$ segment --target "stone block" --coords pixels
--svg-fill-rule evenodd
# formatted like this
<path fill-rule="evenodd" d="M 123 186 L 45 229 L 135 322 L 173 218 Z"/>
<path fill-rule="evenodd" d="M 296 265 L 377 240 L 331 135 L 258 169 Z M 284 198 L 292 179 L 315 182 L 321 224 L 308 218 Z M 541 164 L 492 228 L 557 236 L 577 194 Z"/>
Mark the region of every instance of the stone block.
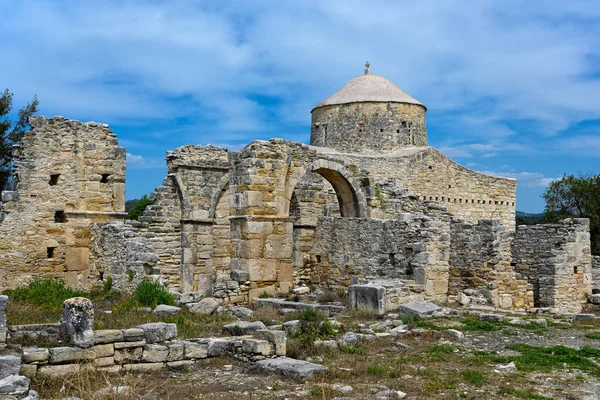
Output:
<path fill-rule="evenodd" d="M 193 366 L 194 365 L 194 361 L 190 360 L 182 360 L 180 361 L 167 362 L 166 364 L 167 368 L 173 370 L 185 370 L 185 369 Z"/>
<path fill-rule="evenodd" d="M 254 332 L 254 336 L 257 338 L 266 340 L 271 343 L 274 347 L 275 351 L 275 355 L 280 356 L 286 356 L 286 348 L 287 336 L 285 332 L 281 331 L 272 330 L 266 329 L 262 329 Z"/>
<path fill-rule="evenodd" d="M 242 342 L 242 352 L 246 354 L 257 354 L 266 356 L 270 355 L 272 351 L 271 346 L 269 342 L 265 340 L 255 339 L 243 339 Z"/>
<path fill-rule="evenodd" d="M 279 260 L 273 259 L 252 259 L 248 261 L 249 273 L 249 281 L 260 282 L 262 281 L 267 282 L 277 281 L 277 272 L 279 264 Z"/>
<path fill-rule="evenodd" d="M 77 362 L 89 360 L 94 358 L 94 353 L 90 352 L 85 349 L 74 347 L 55 347 L 49 349 L 49 360 L 50 364 L 61 364 Z"/>
<path fill-rule="evenodd" d="M 24 363 L 34 364 L 32 363 L 46 363 L 49 359 L 49 352 L 48 348 L 29 347 L 23 349 L 22 360 Z"/>
<path fill-rule="evenodd" d="M 172 315 L 176 314 L 181 311 L 181 307 L 172 306 L 161 304 L 156 307 L 153 311 L 154 314 L 159 315 Z"/>
<path fill-rule="evenodd" d="M 155 323 L 149 323 L 137 326 L 138 328 L 143 329 L 146 342 L 151 344 L 156 343 L 163 342 L 175 338 L 177 335 L 177 328 L 176 324 L 172 323 L 157 322 Z"/>
<path fill-rule="evenodd" d="M 305 361 L 284 357 L 278 357 L 280 358 L 275 358 L 258 361 L 255 365 L 261 370 L 269 372 L 276 372 L 282 375 L 304 380 L 310 379 L 316 374 L 323 374 L 328 372 L 328 368 L 322 365 L 312 363 Z"/>
<path fill-rule="evenodd" d="M 68 271 L 85 271 L 89 270 L 89 266 L 90 252 L 88 248 L 82 247 L 70 247 L 66 249 L 65 260 L 65 266 Z"/>
<path fill-rule="evenodd" d="M 46 379 L 53 380 L 75 375 L 79 373 L 80 369 L 80 364 L 69 364 L 65 365 L 43 365 L 39 367 L 37 373 L 37 377 L 41 379 Z"/>
<path fill-rule="evenodd" d="M 208 356 L 214 357 L 226 355 L 233 352 L 234 348 L 234 341 L 226 339 L 214 338 L 208 339 Z"/>
<path fill-rule="evenodd" d="M 412 303 L 400 304 L 400 311 L 410 315 L 416 316 L 423 317 L 431 316 L 434 312 L 442 310 L 442 307 L 430 302 L 410 302 Z"/>
<path fill-rule="evenodd" d="M 10 376 L 14 376 L 19 374 L 21 363 L 21 358 L 15 356 L 9 355 L 4 356 L 0 356 L 0 380 Z"/>
<path fill-rule="evenodd" d="M 162 345 L 151 344 L 147 344 L 143 349 L 142 360 L 144 362 L 149 362 L 154 363 L 163 362 L 167 361 L 169 354 L 169 347 Z"/>
<path fill-rule="evenodd" d="M 293 266 L 291 263 L 281 262 L 279 265 L 278 281 L 283 282 L 292 282 L 293 280 Z"/>
<path fill-rule="evenodd" d="M 146 341 L 147 340 L 143 339 L 138 341 L 132 342 L 120 342 L 114 343 L 114 348 L 116 349 L 133 348 L 138 347 L 142 347 L 146 345 Z"/>
<path fill-rule="evenodd" d="M 208 351 L 209 347 L 208 343 L 202 343 L 185 341 L 184 344 L 184 357 L 187 359 L 203 359 L 208 357 Z"/>
<path fill-rule="evenodd" d="M 18 375 L 13 375 L 0 379 L 0 396 L 15 396 L 24 397 L 27 393 L 29 391 L 30 379 L 26 377 L 16 374 Z"/>
<path fill-rule="evenodd" d="M 94 361 L 94 365 L 97 367 L 101 367 L 110 366 L 115 364 L 115 361 L 114 356 L 109 356 L 111 357 L 106 357 L 96 358 Z"/>
<path fill-rule="evenodd" d="M 94 334 L 94 344 L 101 344 L 119 342 L 123 341 L 124 337 L 122 330 L 98 330 L 93 332 Z"/>
<path fill-rule="evenodd" d="M 92 347 L 87 351 L 93 354 L 90 358 L 99 358 L 112 356 L 114 353 L 114 348 L 113 344 L 103 344 L 101 345 L 97 345 Z"/>
<path fill-rule="evenodd" d="M 479 320 L 481 321 L 494 322 L 502 322 L 506 319 L 504 315 L 496 314 L 480 314 L 479 316 Z"/>
<path fill-rule="evenodd" d="M 213 298 L 209 297 L 202 299 L 195 305 L 190 308 L 189 311 L 196 314 L 200 314 L 211 315 L 216 312 L 220 304 L 220 302 Z"/>
<path fill-rule="evenodd" d="M 136 342 L 142 340 L 144 340 L 144 333 L 143 329 L 137 328 L 129 328 L 131 329 L 126 329 L 122 330 L 124 341 L 129 342 Z"/>
<path fill-rule="evenodd" d="M 37 371 L 38 365 L 32 364 L 23 364 L 20 369 L 19 374 L 27 377 L 31 379 L 35 378 Z"/>
<path fill-rule="evenodd" d="M 182 360 L 184 359 L 184 344 L 180 342 L 174 342 L 168 344 L 169 353 L 166 361 L 171 362 Z"/>
<path fill-rule="evenodd" d="M 123 364 L 133 362 L 138 362 L 141 360 L 143 352 L 143 347 L 137 347 L 135 348 L 126 348 L 115 350 L 114 356 L 114 360 L 116 364 Z"/>
<path fill-rule="evenodd" d="M 92 330 L 94 319 L 94 308 L 92 302 L 88 299 L 81 297 L 76 297 L 65 300 L 63 304 L 63 310 L 60 325 L 60 331 L 61 335 L 67 342 L 80 347 L 91 347 L 94 343 L 94 334 Z"/>
<path fill-rule="evenodd" d="M 462 292 L 459 292 L 457 296 L 457 302 L 461 305 L 465 306 L 469 304 L 471 300 L 469 296 Z"/>
<path fill-rule="evenodd" d="M 369 310 L 381 315 L 386 312 L 385 303 L 385 296 L 386 292 L 385 287 L 369 285 L 352 285 L 348 287 L 348 292 L 350 307 L 352 308 Z"/>
<path fill-rule="evenodd" d="M 260 321 L 251 322 L 245 321 L 238 321 L 233 323 L 227 324 L 223 326 L 223 331 L 227 332 L 233 336 L 238 336 L 250 334 L 257 331 L 263 329 L 267 329 L 264 323 Z"/>

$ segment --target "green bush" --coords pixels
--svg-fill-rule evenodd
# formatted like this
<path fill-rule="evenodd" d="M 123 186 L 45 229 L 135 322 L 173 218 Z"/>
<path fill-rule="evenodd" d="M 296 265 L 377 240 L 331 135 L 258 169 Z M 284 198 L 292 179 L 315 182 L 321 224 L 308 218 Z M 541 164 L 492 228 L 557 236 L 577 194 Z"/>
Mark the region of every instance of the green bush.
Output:
<path fill-rule="evenodd" d="M 359 346 L 352 346 L 342 345 L 340 348 L 341 351 L 346 354 L 352 354 L 365 355 L 366 351 L 363 347 Z"/>
<path fill-rule="evenodd" d="M 484 383 L 485 383 L 485 379 L 483 375 L 480 371 L 474 370 L 465 370 L 460 372 L 464 380 L 468 383 L 473 385 L 480 386 Z"/>
<path fill-rule="evenodd" d="M 269 293 L 265 291 L 263 291 L 259 296 L 260 299 L 267 299 L 271 297 Z"/>
<path fill-rule="evenodd" d="M 136 288 L 134 294 L 134 298 L 140 305 L 155 308 L 158 304 L 174 305 L 174 298 L 172 294 L 158 282 L 154 282 L 146 280 L 140 282 Z"/>
<path fill-rule="evenodd" d="M 145 210 L 147 206 L 154 204 L 154 201 L 146 196 L 148 195 L 143 195 L 141 199 L 137 200 L 132 209 L 128 212 L 127 219 L 132 220 L 137 220 L 139 216 L 142 216 L 144 211 Z"/>
<path fill-rule="evenodd" d="M 373 365 L 367 368 L 367 372 L 372 375 L 379 376 L 385 375 L 388 371 L 386 367 L 379 365 Z"/>
<path fill-rule="evenodd" d="M 54 279 L 39 279 L 31 282 L 27 285 L 18 287 L 12 290 L 8 290 L 4 292 L 12 301 L 19 301 L 40 306 L 49 311 L 61 310 L 63 305 L 64 300 L 74 297 L 88 297 L 89 295 L 86 291 L 74 290 L 65 285 L 64 280 Z"/>

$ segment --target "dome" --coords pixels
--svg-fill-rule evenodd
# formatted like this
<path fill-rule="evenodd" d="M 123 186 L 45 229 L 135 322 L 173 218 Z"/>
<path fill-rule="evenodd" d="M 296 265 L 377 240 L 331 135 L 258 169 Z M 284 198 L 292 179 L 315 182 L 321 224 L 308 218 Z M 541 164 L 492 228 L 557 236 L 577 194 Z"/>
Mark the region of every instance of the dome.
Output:
<path fill-rule="evenodd" d="M 354 78 L 348 82 L 331 96 L 313 108 L 313 110 L 320 107 L 352 103 L 365 102 L 386 102 L 405 103 L 419 105 L 427 108 L 421 103 L 407 94 L 386 78 L 376 75 L 370 74 L 367 69 L 363 75 Z"/>

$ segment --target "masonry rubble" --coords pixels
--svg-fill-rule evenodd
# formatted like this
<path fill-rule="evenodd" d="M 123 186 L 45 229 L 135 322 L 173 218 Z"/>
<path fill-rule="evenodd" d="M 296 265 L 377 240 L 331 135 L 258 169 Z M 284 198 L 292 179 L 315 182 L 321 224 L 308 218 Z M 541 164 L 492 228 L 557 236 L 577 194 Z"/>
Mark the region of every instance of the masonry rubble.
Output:
<path fill-rule="evenodd" d="M 17 286 L 37 278 L 63 278 L 71 287 L 88 289 L 112 279 L 114 288 L 130 291 L 143 279 L 156 280 L 176 294 L 181 303 L 191 305 L 208 296 L 221 306 L 249 304 L 259 297 L 294 294 L 305 297 L 307 288 L 344 291 L 351 285 L 381 286 L 385 289 L 371 305 L 378 313 L 397 309 L 404 303 L 423 301 L 470 306 L 486 305 L 517 310 L 549 307 L 561 312 L 578 312 L 592 293 L 592 261 L 589 243 L 589 223 L 577 219 L 550 226 L 515 227 L 516 180 L 475 172 L 456 163 L 428 144 L 425 106 L 382 77 L 369 74 L 355 78 L 312 110 L 310 145 L 278 139 L 252 142 L 238 152 L 213 146 L 187 145 L 166 153 L 167 176 L 151 196 L 154 202 L 137 221 L 124 221 L 126 152 L 107 125 L 59 118 L 32 117 L 31 127 L 13 153 L 16 190 L 3 192 L 0 208 L 0 289 Z"/>

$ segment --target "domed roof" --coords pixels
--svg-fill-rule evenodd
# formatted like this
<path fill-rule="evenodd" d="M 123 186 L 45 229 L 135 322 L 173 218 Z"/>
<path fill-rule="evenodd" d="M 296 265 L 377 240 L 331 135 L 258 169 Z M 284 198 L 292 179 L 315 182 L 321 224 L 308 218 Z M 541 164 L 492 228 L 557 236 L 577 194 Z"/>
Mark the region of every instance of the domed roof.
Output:
<path fill-rule="evenodd" d="M 407 94 L 386 78 L 376 75 L 370 74 L 367 67 L 365 74 L 354 78 L 343 86 L 331 96 L 313 108 L 314 109 L 325 106 L 362 102 L 390 102 L 416 104 L 425 107 L 424 105 Z"/>

